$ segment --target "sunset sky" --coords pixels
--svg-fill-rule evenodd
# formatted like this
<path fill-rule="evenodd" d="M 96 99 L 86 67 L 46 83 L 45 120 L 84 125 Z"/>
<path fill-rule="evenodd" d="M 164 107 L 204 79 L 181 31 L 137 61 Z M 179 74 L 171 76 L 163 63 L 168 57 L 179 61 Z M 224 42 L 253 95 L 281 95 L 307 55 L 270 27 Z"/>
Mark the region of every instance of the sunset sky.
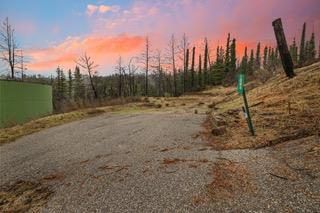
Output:
<path fill-rule="evenodd" d="M 102 75 L 113 73 L 117 58 L 121 55 L 126 62 L 131 56 L 139 56 L 144 43 L 145 36 L 149 34 L 152 51 L 158 48 L 164 50 L 172 33 L 179 39 L 186 33 L 192 45 L 201 43 L 206 36 L 210 42 L 210 47 L 213 56 L 217 44 L 225 46 L 226 38 L 228 32 L 237 39 L 239 53 L 246 46 L 253 49 L 259 40 L 264 44 L 273 44 L 275 40 L 271 23 L 275 19 L 281 17 L 285 28 L 288 42 L 292 42 L 294 35 L 299 42 L 303 22 L 307 22 L 307 37 L 314 30 L 316 34 L 317 48 L 320 35 L 320 0 L 314 0 L 95 0 L 1 0 L 0 7 L 0 20 L 8 17 L 16 32 L 16 38 L 19 45 L 29 57 L 28 72 L 46 74 L 53 73 L 58 66 L 65 69 L 74 68 L 76 59 L 86 51 L 99 65 L 98 71 Z"/>

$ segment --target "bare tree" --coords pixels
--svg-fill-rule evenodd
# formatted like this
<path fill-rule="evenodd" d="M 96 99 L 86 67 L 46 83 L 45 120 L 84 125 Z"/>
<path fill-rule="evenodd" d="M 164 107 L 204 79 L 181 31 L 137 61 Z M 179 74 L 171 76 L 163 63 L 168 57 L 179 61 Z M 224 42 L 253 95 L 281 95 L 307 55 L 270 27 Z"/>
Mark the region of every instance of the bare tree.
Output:
<path fill-rule="evenodd" d="M 85 53 L 84 55 L 80 57 L 78 61 L 76 63 L 81 67 L 87 70 L 89 76 L 90 82 L 94 95 L 95 99 L 99 98 L 98 97 L 98 94 L 93 81 L 93 76 L 96 72 L 96 67 L 97 69 L 98 65 L 95 65 L 94 61 Z"/>
<path fill-rule="evenodd" d="M 174 94 L 174 96 L 177 96 L 177 81 L 176 68 L 176 64 L 175 57 L 177 52 L 176 52 L 177 50 L 176 45 L 176 41 L 173 33 L 169 42 L 170 54 L 171 61 L 173 74 Z"/>
<path fill-rule="evenodd" d="M 116 68 L 115 68 L 118 73 L 119 77 L 118 80 L 118 96 L 121 97 L 122 97 L 123 93 L 123 71 L 122 62 L 122 58 L 120 55 L 118 61 Z"/>
<path fill-rule="evenodd" d="M 13 78 L 15 77 L 15 65 L 18 63 L 16 59 L 17 54 L 16 53 L 17 47 L 14 36 L 14 30 L 11 26 L 7 17 L 3 22 L 0 31 L 0 49 L 1 55 L 0 59 L 9 65 L 10 69 L 10 77 Z"/>
<path fill-rule="evenodd" d="M 155 59 L 155 66 L 153 66 L 155 69 L 155 75 L 157 78 L 157 86 L 158 96 L 163 96 L 164 92 L 164 83 L 163 74 L 164 76 L 162 65 L 162 57 L 161 50 L 158 49 L 156 52 Z"/>
<path fill-rule="evenodd" d="M 179 58 L 182 58 L 183 62 L 183 83 L 184 93 L 186 90 L 186 86 L 188 85 L 186 85 L 188 73 L 188 68 L 186 67 L 187 65 L 186 66 L 187 60 L 186 62 L 187 56 L 187 52 L 189 47 L 189 43 L 188 38 L 184 32 L 184 35 L 183 35 L 179 49 L 181 49 L 182 55 L 183 56 Z"/>
<path fill-rule="evenodd" d="M 149 68 L 151 56 L 150 51 L 150 43 L 149 38 L 147 35 L 145 42 L 145 49 L 143 53 L 142 52 L 141 61 L 139 61 L 143 64 L 145 71 L 145 96 L 148 96 L 148 92 L 149 84 L 148 80 Z"/>
<path fill-rule="evenodd" d="M 129 73 L 129 91 L 130 95 L 136 95 L 135 77 L 135 74 L 138 69 L 138 65 L 137 67 L 134 63 L 134 60 L 138 59 L 135 57 L 131 57 L 128 64 L 127 68 Z"/>

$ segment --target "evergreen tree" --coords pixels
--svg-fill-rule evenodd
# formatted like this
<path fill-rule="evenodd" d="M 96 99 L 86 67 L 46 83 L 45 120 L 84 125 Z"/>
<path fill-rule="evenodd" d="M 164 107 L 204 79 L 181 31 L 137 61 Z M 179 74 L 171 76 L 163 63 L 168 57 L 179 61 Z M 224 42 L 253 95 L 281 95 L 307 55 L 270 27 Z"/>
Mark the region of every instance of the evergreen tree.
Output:
<path fill-rule="evenodd" d="M 298 62 L 298 48 L 296 44 L 295 38 L 294 37 L 292 45 L 290 45 L 290 53 L 294 64 L 297 64 Z"/>
<path fill-rule="evenodd" d="M 276 60 L 274 48 L 271 48 L 270 51 L 269 63 L 269 67 L 270 71 L 275 71 L 276 67 Z"/>
<path fill-rule="evenodd" d="M 222 45 L 219 50 L 219 58 L 220 56 L 219 60 L 221 64 L 224 64 L 224 53 L 225 55 L 224 50 L 222 47 Z"/>
<path fill-rule="evenodd" d="M 248 62 L 247 47 L 245 47 L 244 55 L 242 59 L 241 66 L 241 72 L 246 74 L 247 73 L 248 63 Z"/>
<path fill-rule="evenodd" d="M 228 33 L 226 48 L 225 57 L 225 73 L 228 73 L 230 69 L 230 33 Z"/>
<path fill-rule="evenodd" d="M 311 38 L 309 42 L 309 58 L 310 60 L 314 60 L 316 56 L 316 52 L 315 41 L 315 36 L 314 31 L 311 36 Z"/>
<path fill-rule="evenodd" d="M 267 69 L 268 61 L 267 63 L 268 59 L 268 49 L 267 45 L 264 49 L 263 65 L 263 68 L 266 69 Z"/>
<path fill-rule="evenodd" d="M 202 76 L 203 78 L 202 71 L 202 64 L 201 53 L 199 56 L 199 60 L 198 67 L 199 65 L 198 72 L 198 79 L 199 83 L 198 83 L 200 88 L 203 88 L 203 80 Z"/>
<path fill-rule="evenodd" d="M 220 57 L 221 59 L 220 54 L 220 48 L 221 47 L 217 46 L 216 53 L 216 62 L 220 61 Z"/>
<path fill-rule="evenodd" d="M 254 68 L 255 70 L 259 70 L 261 65 L 261 61 L 260 50 L 260 41 L 257 45 L 256 54 L 255 62 L 254 64 Z"/>
<path fill-rule="evenodd" d="M 310 58 L 310 54 L 309 41 L 306 41 L 305 49 L 304 54 L 305 60 L 304 58 L 305 62 L 309 60 Z"/>
<path fill-rule="evenodd" d="M 188 77 L 189 73 L 188 74 L 189 70 L 188 71 L 189 67 L 189 49 L 187 49 L 186 52 L 185 64 L 184 75 L 183 74 L 184 78 L 183 80 L 184 86 L 184 92 L 185 92 L 189 89 L 187 88 L 189 84 L 188 83 L 188 79 L 189 81 Z"/>
<path fill-rule="evenodd" d="M 205 45 L 204 60 L 204 68 L 203 72 L 204 76 L 203 82 L 204 80 L 204 85 L 207 85 L 208 83 L 208 43 L 206 37 L 205 40 Z"/>
<path fill-rule="evenodd" d="M 74 92 L 74 98 L 77 102 L 78 101 L 84 98 L 85 89 L 82 76 L 80 72 L 80 70 L 78 66 L 76 66 L 74 72 L 74 88 L 73 86 Z"/>
<path fill-rule="evenodd" d="M 254 57 L 254 53 L 253 49 L 251 49 L 249 62 L 248 65 L 248 73 L 251 74 L 253 73 L 254 69 L 254 64 L 255 60 Z"/>
<path fill-rule="evenodd" d="M 299 60 L 299 64 L 302 65 L 305 61 L 305 37 L 306 27 L 306 23 L 304 23 L 303 26 L 302 34 L 301 36 L 300 49 Z"/>
<path fill-rule="evenodd" d="M 68 72 L 68 97 L 70 101 L 72 98 L 73 81 L 71 69 L 69 69 Z"/>
<path fill-rule="evenodd" d="M 224 53 L 222 47 L 219 47 L 218 45 L 216 54 L 217 56 L 216 61 L 212 66 L 212 72 L 213 70 L 212 77 L 212 83 L 215 85 L 219 85 L 221 84 L 224 77 L 226 73 L 225 71 L 225 67 L 223 63 Z"/>
<path fill-rule="evenodd" d="M 191 85 L 192 91 L 195 87 L 195 47 L 193 47 L 192 52 L 192 56 L 191 71 Z"/>
<path fill-rule="evenodd" d="M 237 60 L 236 55 L 236 39 L 233 39 L 230 47 L 230 69 L 233 73 L 234 72 L 236 71 L 236 64 Z"/>
<path fill-rule="evenodd" d="M 66 99 L 66 78 L 64 73 L 63 70 L 58 67 L 56 71 L 57 75 L 56 80 L 56 87 L 55 85 L 56 91 L 55 98 L 57 101 L 58 104 Z"/>

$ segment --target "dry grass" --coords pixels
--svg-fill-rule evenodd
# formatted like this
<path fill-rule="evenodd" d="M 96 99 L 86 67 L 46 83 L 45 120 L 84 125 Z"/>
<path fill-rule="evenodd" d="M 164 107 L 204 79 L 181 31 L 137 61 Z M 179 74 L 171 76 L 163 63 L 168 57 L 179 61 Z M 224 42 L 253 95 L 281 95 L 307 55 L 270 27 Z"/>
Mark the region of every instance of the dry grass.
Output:
<path fill-rule="evenodd" d="M 190 162 L 202 164 L 205 164 L 211 161 L 208 160 L 206 159 L 201 159 L 195 160 L 191 159 L 187 159 L 171 158 L 173 159 L 169 158 L 164 158 L 162 163 L 165 165 L 169 165 L 176 164 L 182 162 L 182 163 L 186 162 Z"/>
<path fill-rule="evenodd" d="M 12 141 L 23 136 L 28 135 L 41 130 L 44 129 L 62 124 L 73 121 L 97 115 L 105 112 L 104 110 L 94 109 L 86 109 L 88 110 L 83 110 L 66 113 L 53 115 L 45 117 L 25 123 L 26 124 L 17 125 L 12 127 L 1 129 L 0 130 L 0 144 L 1 144 Z"/>
<path fill-rule="evenodd" d="M 251 176 L 249 172 L 246 167 L 240 164 L 227 160 L 220 160 L 214 163 L 212 174 L 213 174 L 213 179 L 211 183 L 207 185 L 207 190 L 209 198 L 214 201 L 219 200 L 234 199 L 237 193 L 255 193 L 256 188 L 251 179 Z"/>
<path fill-rule="evenodd" d="M 315 64 L 296 70 L 296 76 L 292 79 L 286 78 L 282 72 L 271 78 L 263 84 L 251 89 L 247 94 L 249 104 L 253 122 L 256 132 L 256 136 L 252 137 L 249 132 L 246 121 L 242 113 L 241 107 L 243 106 L 243 102 L 242 97 L 234 94 L 230 95 L 229 100 L 225 100 L 215 105 L 217 109 L 212 111 L 205 125 L 206 129 L 205 134 L 211 145 L 217 149 L 229 149 L 258 148 L 273 145 L 287 141 L 306 137 L 318 134 L 319 130 L 320 118 L 320 63 Z M 214 121 L 217 116 L 222 117 L 227 124 L 226 126 L 227 132 L 221 136 L 211 136 L 211 130 L 214 126 Z"/>
<path fill-rule="evenodd" d="M 32 182 L 26 181 L 19 181 L 11 185 L 3 186 L 0 190 L 0 212 L 41 212 L 42 207 L 47 203 L 47 201 L 53 192 L 46 186 L 44 186 L 39 183 Z"/>

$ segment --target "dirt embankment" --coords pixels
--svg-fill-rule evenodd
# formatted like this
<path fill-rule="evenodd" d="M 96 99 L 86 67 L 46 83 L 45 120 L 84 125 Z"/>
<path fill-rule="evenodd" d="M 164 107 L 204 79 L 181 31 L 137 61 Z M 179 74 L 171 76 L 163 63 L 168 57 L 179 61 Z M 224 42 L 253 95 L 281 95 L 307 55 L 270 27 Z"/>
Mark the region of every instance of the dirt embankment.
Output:
<path fill-rule="evenodd" d="M 249 105 L 253 123 L 256 132 L 256 136 L 252 137 L 248 130 L 247 124 L 242 112 L 243 101 L 241 96 L 235 94 L 229 95 L 229 100 L 218 103 L 212 103 L 214 106 L 205 124 L 207 138 L 215 149 L 223 150 L 228 149 L 258 148 L 272 146 L 284 142 L 312 136 L 318 137 L 320 129 L 320 62 L 307 67 L 301 68 L 296 70 L 296 76 L 291 79 L 286 78 L 283 73 L 279 73 L 264 83 L 251 82 L 246 85 Z"/>

